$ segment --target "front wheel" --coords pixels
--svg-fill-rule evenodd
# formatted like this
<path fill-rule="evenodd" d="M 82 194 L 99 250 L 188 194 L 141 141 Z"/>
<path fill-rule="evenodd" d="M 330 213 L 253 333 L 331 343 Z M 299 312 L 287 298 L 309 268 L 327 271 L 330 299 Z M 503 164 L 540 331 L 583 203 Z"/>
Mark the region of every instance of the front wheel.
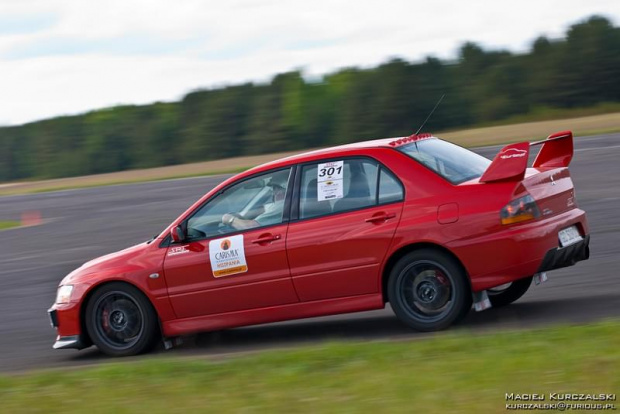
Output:
<path fill-rule="evenodd" d="M 393 309 L 398 318 L 413 329 L 420 331 L 434 331 L 444 329 L 462 319 L 468 312 L 471 307 L 472 302 L 470 289 L 466 279 L 466 275 L 459 264 L 451 257 L 443 252 L 427 249 L 422 249 L 407 254 L 397 262 L 390 274 L 388 282 L 388 298 Z"/>
<path fill-rule="evenodd" d="M 151 304 L 145 296 L 135 287 L 122 283 L 114 283 L 107 284 L 96 290 L 87 305 L 85 315 L 86 328 L 93 343 L 104 353 L 111 356 L 126 356 L 135 355 L 147 351 L 154 345 L 158 327 L 157 316 Z"/>
<path fill-rule="evenodd" d="M 533 277 L 530 276 L 510 283 L 493 288 L 487 290 L 489 299 L 493 307 L 502 307 L 510 304 L 522 297 L 527 291 L 532 283 Z"/>

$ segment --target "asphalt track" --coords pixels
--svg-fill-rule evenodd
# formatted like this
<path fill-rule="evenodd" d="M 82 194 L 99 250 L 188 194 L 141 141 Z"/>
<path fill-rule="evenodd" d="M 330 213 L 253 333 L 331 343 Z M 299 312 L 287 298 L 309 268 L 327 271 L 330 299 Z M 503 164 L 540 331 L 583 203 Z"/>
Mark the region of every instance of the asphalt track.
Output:
<path fill-rule="evenodd" d="M 55 335 L 48 322 L 46 311 L 54 300 L 57 285 L 63 276 L 89 259 L 141 242 L 156 234 L 193 202 L 225 177 L 219 176 L 164 181 L 25 195 L 0 197 L 0 220 L 18 220 L 22 212 L 39 210 L 44 218 L 43 225 L 6 230 L 0 233 L 0 372 L 12 372 L 28 369 L 101 363 L 110 360 L 93 347 L 82 351 L 69 350 L 57 351 L 51 348 Z M 487 331 L 564 323 L 581 323 L 620 317 L 620 134 L 576 138 L 575 156 L 571 165 L 578 205 L 587 211 L 591 233 L 591 259 L 573 267 L 550 272 L 548 283 L 532 288 L 521 300 L 506 308 L 470 314 L 459 329 Z M 394 317 L 389 307 L 384 310 L 235 329 L 187 337 L 183 345 L 170 351 L 157 350 L 159 354 L 208 356 L 335 340 L 411 339 L 423 336 L 406 328 Z M 500 147 L 487 147 L 476 150 L 487 157 L 493 157 Z"/>

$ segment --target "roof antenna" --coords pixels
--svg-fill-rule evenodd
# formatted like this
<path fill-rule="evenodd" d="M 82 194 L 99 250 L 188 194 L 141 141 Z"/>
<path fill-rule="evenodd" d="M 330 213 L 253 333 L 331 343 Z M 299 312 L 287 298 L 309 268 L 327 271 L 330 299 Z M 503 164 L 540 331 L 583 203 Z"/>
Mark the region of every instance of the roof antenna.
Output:
<path fill-rule="evenodd" d="M 422 129 L 426 123 L 430 118 L 445 96 L 445 94 L 442 94 L 442 95 L 432 110 L 419 128 L 413 135 L 417 135 Z"/>

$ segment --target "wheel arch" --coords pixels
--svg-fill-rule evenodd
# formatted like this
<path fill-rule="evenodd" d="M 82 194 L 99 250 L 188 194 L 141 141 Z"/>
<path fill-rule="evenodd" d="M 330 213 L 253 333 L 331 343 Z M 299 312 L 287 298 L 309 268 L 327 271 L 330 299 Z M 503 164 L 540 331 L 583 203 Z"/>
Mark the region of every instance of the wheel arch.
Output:
<path fill-rule="evenodd" d="M 132 287 L 138 290 L 148 302 L 155 312 L 157 316 L 158 326 L 160 333 L 162 332 L 161 319 L 158 311 L 151 299 L 143 290 L 140 286 L 125 279 L 106 279 L 90 286 L 83 298 L 80 307 L 79 315 L 81 338 L 86 346 L 91 346 L 93 343 L 88 333 L 86 326 L 86 319 L 85 315 L 88 304 L 95 292 L 104 286 L 114 283 L 124 284 Z"/>
<path fill-rule="evenodd" d="M 460 259 L 449 249 L 439 244 L 431 242 L 418 242 L 403 246 L 398 249 L 388 258 L 381 274 L 381 291 L 384 303 L 388 303 L 387 292 L 387 286 L 389 277 L 392 269 L 399 260 L 406 255 L 414 251 L 424 249 L 432 249 L 446 254 L 452 258 L 461 268 L 466 276 L 467 284 L 471 292 L 472 287 L 470 278 L 466 268 Z"/>

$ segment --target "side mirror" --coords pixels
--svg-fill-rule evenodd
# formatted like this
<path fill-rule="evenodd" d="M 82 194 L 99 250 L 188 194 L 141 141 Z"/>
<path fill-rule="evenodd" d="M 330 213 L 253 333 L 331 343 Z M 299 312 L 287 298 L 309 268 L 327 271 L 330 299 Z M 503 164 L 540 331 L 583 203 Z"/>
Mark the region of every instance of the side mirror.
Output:
<path fill-rule="evenodd" d="M 186 237 L 181 226 L 180 225 L 175 227 L 174 227 L 170 230 L 170 234 L 172 239 L 175 243 L 179 243 L 184 241 Z"/>

